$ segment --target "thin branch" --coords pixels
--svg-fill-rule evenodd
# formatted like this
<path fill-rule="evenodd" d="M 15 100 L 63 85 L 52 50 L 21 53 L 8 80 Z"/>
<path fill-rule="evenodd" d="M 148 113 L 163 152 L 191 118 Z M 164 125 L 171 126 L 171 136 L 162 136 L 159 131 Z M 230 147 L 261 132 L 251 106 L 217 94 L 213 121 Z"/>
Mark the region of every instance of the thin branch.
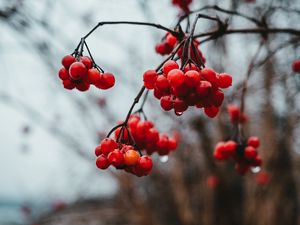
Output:
<path fill-rule="evenodd" d="M 159 24 L 145 22 L 129 21 L 103 21 L 105 22 L 100 22 L 90 31 L 83 37 L 85 39 L 92 34 L 95 30 L 101 26 L 106 25 L 112 25 L 123 24 L 134 25 L 138 25 L 154 27 L 158 29 L 164 30 L 170 33 L 174 36 L 177 37 L 179 36 L 178 32 L 177 32 Z"/>

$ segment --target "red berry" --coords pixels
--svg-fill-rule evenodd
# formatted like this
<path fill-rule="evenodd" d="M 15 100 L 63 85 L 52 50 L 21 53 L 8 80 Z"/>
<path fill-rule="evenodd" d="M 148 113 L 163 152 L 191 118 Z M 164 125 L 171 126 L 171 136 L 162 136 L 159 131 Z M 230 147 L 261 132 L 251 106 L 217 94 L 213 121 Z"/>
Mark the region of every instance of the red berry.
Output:
<path fill-rule="evenodd" d="M 224 146 L 226 153 L 228 153 L 230 155 L 234 154 L 236 150 L 237 146 L 237 143 L 234 141 L 231 140 L 227 141 L 224 145 Z"/>
<path fill-rule="evenodd" d="M 139 123 L 140 119 L 138 116 L 134 115 L 133 115 L 129 118 L 128 122 L 128 126 L 131 131 L 131 132 L 135 131 L 136 128 L 138 123 Z"/>
<path fill-rule="evenodd" d="M 208 68 L 205 68 L 201 70 L 201 76 L 206 80 L 213 84 L 217 84 L 218 80 L 216 72 L 212 69 Z"/>
<path fill-rule="evenodd" d="M 90 84 L 86 82 L 81 82 L 77 84 L 76 85 L 76 89 L 83 92 L 86 91 L 90 88 Z"/>
<path fill-rule="evenodd" d="M 235 105 L 231 105 L 233 104 L 227 106 L 227 111 L 231 120 L 231 122 L 235 123 L 239 122 L 240 118 L 240 111 L 239 107 L 238 107 Z"/>
<path fill-rule="evenodd" d="M 140 157 L 137 163 L 137 169 L 140 170 L 146 174 L 147 174 L 152 170 L 153 164 L 151 157 L 145 155 L 141 157 Z"/>
<path fill-rule="evenodd" d="M 150 128 L 147 133 L 146 136 L 147 143 L 148 141 L 151 144 L 156 144 L 156 143 L 159 139 L 159 132 L 154 128 Z"/>
<path fill-rule="evenodd" d="M 85 65 L 87 69 L 91 69 L 93 65 L 93 63 L 90 57 L 86 56 L 82 56 L 81 58 L 80 56 L 80 61 Z"/>
<path fill-rule="evenodd" d="M 171 85 L 171 86 L 176 87 L 180 86 L 181 85 L 185 82 L 185 76 L 183 72 L 181 70 L 177 69 L 173 69 L 168 73 L 167 78 L 169 81 Z"/>
<path fill-rule="evenodd" d="M 165 76 L 161 75 L 157 77 L 156 83 L 156 87 L 161 90 L 163 91 L 167 91 L 169 88 L 170 87 L 168 79 Z"/>
<path fill-rule="evenodd" d="M 138 122 L 136 129 L 137 134 L 140 136 L 145 136 L 148 130 L 153 127 L 153 123 L 149 121 L 142 121 Z"/>
<path fill-rule="evenodd" d="M 195 70 L 190 70 L 185 73 L 186 78 L 185 79 L 185 84 L 189 87 L 197 87 L 195 86 L 199 85 L 200 80 L 200 76 L 198 72 Z"/>
<path fill-rule="evenodd" d="M 62 80 L 66 80 L 70 78 L 69 77 L 68 70 L 63 67 L 59 70 L 59 74 L 58 74 L 60 79 Z"/>
<path fill-rule="evenodd" d="M 221 106 L 224 99 L 224 94 L 221 90 L 217 90 L 213 92 L 212 95 L 212 102 L 214 106 L 219 107 Z"/>
<path fill-rule="evenodd" d="M 212 87 L 211 83 L 207 81 L 199 81 L 201 82 L 197 85 L 196 90 L 197 94 L 202 97 L 203 97 L 207 96 L 209 92 Z"/>
<path fill-rule="evenodd" d="M 163 72 L 165 75 L 166 77 L 170 71 L 174 69 L 179 69 L 179 68 L 178 64 L 174 61 L 172 60 L 168 60 L 168 61 L 164 63 L 163 68 Z"/>
<path fill-rule="evenodd" d="M 164 55 L 166 50 L 165 45 L 162 43 L 160 43 L 156 45 L 155 48 L 156 52 L 161 55 Z"/>
<path fill-rule="evenodd" d="M 100 146 L 101 146 L 101 150 L 102 154 L 107 155 L 114 150 L 118 148 L 118 144 L 113 139 L 109 138 L 105 138 L 105 139 L 101 141 Z"/>
<path fill-rule="evenodd" d="M 147 70 L 143 75 L 143 80 L 144 82 L 155 83 L 157 79 L 158 75 L 156 71 L 154 70 Z"/>
<path fill-rule="evenodd" d="M 117 149 L 113 150 L 113 151 L 109 153 L 107 158 L 108 158 L 109 163 L 116 167 L 120 167 L 124 165 L 124 156 L 122 152 L 120 150 Z"/>
<path fill-rule="evenodd" d="M 292 63 L 292 67 L 293 71 L 299 73 L 300 71 L 300 59 L 297 60 L 296 60 Z"/>
<path fill-rule="evenodd" d="M 185 103 L 186 102 L 178 98 L 177 97 L 174 101 L 174 110 L 177 116 L 178 112 L 181 116 L 182 112 L 183 112 L 187 110 L 188 109 L 188 105 Z"/>
<path fill-rule="evenodd" d="M 94 69 L 89 69 L 87 74 L 88 78 L 88 80 L 89 80 L 91 84 L 98 84 L 96 83 L 100 82 L 101 76 L 100 72 L 97 69 L 93 68 Z"/>
<path fill-rule="evenodd" d="M 160 102 L 161 107 L 166 111 L 168 111 L 172 109 L 173 107 L 173 103 L 172 96 L 168 95 L 161 97 Z"/>
<path fill-rule="evenodd" d="M 211 107 L 205 107 L 204 110 L 205 113 L 208 117 L 213 118 L 218 114 L 219 110 L 219 108 L 214 106 L 209 106 Z"/>
<path fill-rule="evenodd" d="M 101 147 L 101 145 L 100 145 L 96 147 L 95 150 L 95 155 L 98 156 L 102 154 Z"/>
<path fill-rule="evenodd" d="M 221 88 L 227 88 L 232 85 L 232 79 L 231 75 L 224 73 L 222 73 L 218 75 L 218 86 Z"/>
<path fill-rule="evenodd" d="M 169 138 L 168 147 L 170 150 L 175 150 L 177 147 L 177 140 L 174 138 Z"/>
<path fill-rule="evenodd" d="M 74 57 L 71 55 L 65 55 L 67 56 L 63 57 L 62 62 L 61 62 L 63 66 L 67 69 L 69 69 L 69 68 L 73 62 L 74 63 L 76 61 L 75 57 Z"/>
<path fill-rule="evenodd" d="M 67 89 L 71 90 L 75 88 L 75 85 L 71 80 L 67 79 L 68 80 L 63 80 L 63 85 L 65 89 Z"/>
<path fill-rule="evenodd" d="M 253 137 L 249 137 L 248 140 L 248 145 L 254 147 L 254 148 L 258 148 L 260 144 L 260 141 L 258 137 L 252 136 Z"/>
<path fill-rule="evenodd" d="M 166 37 L 166 41 L 170 46 L 174 47 L 176 44 L 177 40 L 175 36 L 174 36 L 170 33 L 168 33 Z"/>
<path fill-rule="evenodd" d="M 108 168 L 110 166 L 110 162 L 109 161 L 106 157 L 107 156 L 101 155 L 98 157 L 97 157 L 96 161 L 96 165 L 98 168 L 103 170 Z"/>
<path fill-rule="evenodd" d="M 103 89 L 105 90 L 110 88 L 114 86 L 115 82 L 115 78 L 113 74 L 109 73 L 103 73 L 103 75 L 102 73 L 99 81 L 96 85 L 98 88 Z"/>
<path fill-rule="evenodd" d="M 82 62 L 75 62 L 70 66 L 69 71 L 70 77 L 74 80 L 79 80 L 83 78 L 87 75 L 87 70 L 85 66 Z"/>
<path fill-rule="evenodd" d="M 256 157 L 257 156 L 257 152 L 255 148 L 251 146 L 249 146 L 245 148 L 244 153 L 244 157 L 249 160 L 250 160 Z"/>

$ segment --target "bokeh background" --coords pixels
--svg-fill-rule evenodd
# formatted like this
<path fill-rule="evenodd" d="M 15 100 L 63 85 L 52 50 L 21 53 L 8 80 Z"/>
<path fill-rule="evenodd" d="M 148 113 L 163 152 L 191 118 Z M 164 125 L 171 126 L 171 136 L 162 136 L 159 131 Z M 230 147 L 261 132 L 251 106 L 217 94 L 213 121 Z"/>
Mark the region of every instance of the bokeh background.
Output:
<path fill-rule="evenodd" d="M 208 119 L 199 108 L 191 110 L 180 117 L 162 111 L 157 100 L 150 94 L 144 111 L 161 131 L 171 134 L 180 133 L 181 140 L 177 151 L 166 158 L 154 156 L 155 166 L 152 175 L 142 178 L 137 178 L 116 170 L 100 171 L 95 167 L 94 148 L 110 129 L 119 121 L 124 119 L 135 96 L 142 84 L 142 75 L 145 70 L 155 67 L 164 59 L 155 53 L 154 46 L 166 34 L 154 28 L 125 25 L 103 26 L 86 40 L 99 66 L 116 74 L 117 83 L 114 88 L 107 91 L 100 91 L 93 88 L 88 92 L 69 91 L 63 88 L 57 76 L 62 56 L 72 53 L 80 39 L 99 21 L 122 20 L 155 22 L 170 27 L 175 26 L 179 10 L 168 0 L 95 0 L 75 1 L 61 0 L 57 1 L 45 0 L 0 0 L 0 7 L 0 166 L 0 224 L 100 224 L 144 225 L 249 224 L 299 224 L 299 154 L 300 78 L 291 72 L 290 63 L 299 56 L 299 40 L 295 36 L 283 34 L 267 36 L 260 48 L 261 35 L 231 35 L 203 44 L 201 48 L 207 60 L 207 65 L 220 72 L 225 71 L 234 76 L 234 86 L 226 92 L 226 100 L 217 119 Z M 250 173 L 242 177 L 235 172 L 233 163 L 215 163 L 212 157 L 214 144 L 228 137 L 232 129 L 225 107 L 230 103 L 240 104 L 241 84 L 253 59 L 255 65 L 251 76 L 246 104 L 246 112 L 250 119 L 246 127 L 246 135 L 257 135 L 263 140 L 259 151 L 265 161 L 261 174 Z M 300 0 L 247 1 L 227 0 L 222 1 L 194 0 L 192 9 L 215 4 L 228 9 L 237 10 L 259 19 L 264 17 L 270 27 L 300 29 Z M 230 17 L 230 26 L 241 28 L 256 27 L 251 22 L 239 17 L 217 13 L 223 19 Z M 196 32 L 209 31 L 214 26 L 212 22 L 200 20 Z M 207 14 L 216 15 L 215 11 L 207 10 Z"/>

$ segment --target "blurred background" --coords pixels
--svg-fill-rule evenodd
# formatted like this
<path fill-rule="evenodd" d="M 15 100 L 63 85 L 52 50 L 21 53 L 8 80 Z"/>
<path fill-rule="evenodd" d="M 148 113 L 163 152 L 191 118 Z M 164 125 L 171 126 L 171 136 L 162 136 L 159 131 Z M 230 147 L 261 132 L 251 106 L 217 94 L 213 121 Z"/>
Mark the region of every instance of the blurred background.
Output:
<path fill-rule="evenodd" d="M 150 94 L 144 110 L 161 132 L 180 135 L 180 144 L 177 150 L 167 158 L 154 155 L 154 170 L 150 176 L 139 178 L 114 169 L 99 171 L 95 165 L 94 148 L 117 122 L 124 119 L 134 98 L 142 84 L 142 75 L 145 70 L 154 68 L 164 59 L 155 53 L 154 47 L 166 33 L 155 28 L 125 25 L 103 26 L 86 40 L 97 63 L 106 70 L 115 73 L 117 82 L 114 88 L 106 91 L 93 88 L 88 92 L 69 91 L 63 88 L 57 76 L 62 56 L 73 52 L 81 38 L 99 21 L 122 20 L 155 22 L 172 28 L 176 23 L 179 10 L 171 4 L 171 0 L 95 0 L 75 1 L 61 0 L 57 1 L 45 0 L 0 0 L 0 80 L 0 224 L 40 224 L 159 225 L 267 224 L 278 225 L 299 224 L 299 220 L 300 112 L 300 77 L 292 73 L 290 65 L 299 55 L 299 37 L 285 34 L 269 35 L 261 44 L 261 36 L 252 34 L 230 35 L 204 44 L 200 47 L 207 60 L 207 65 L 221 72 L 225 71 L 233 75 L 235 85 L 225 92 L 226 96 L 220 115 L 214 119 L 208 119 L 199 108 L 191 110 L 180 117 L 162 111 L 157 100 Z M 246 75 L 251 61 L 253 66 L 245 108 L 249 121 L 246 125 L 246 134 L 259 136 L 263 142 L 259 150 L 264 162 L 261 173 L 250 173 L 243 177 L 237 174 L 232 163 L 216 163 L 212 156 L 214 145 L 219 141 L 228 138 L 232 128 L 226 109 L 227 104 L 240 104 L 241 84 Z M 216 4 L 227 9 L 237 10 L 257 19 L 265 18 L 269 27 L 300 29 L 300 0 L 274 0 L 266 1 L 226 0 L 222 1 L 194 0 L 191 9 Z M 229 18 L 231 28 L 252 28 L 254 24 L 240 17 L 217 13 L 223 19 Z M 213 28 L 214 23 L 200 20 L 196 32 L 205 32 Z M 216 11 L 208 10 L 202 13 L 215 16 Z"/>

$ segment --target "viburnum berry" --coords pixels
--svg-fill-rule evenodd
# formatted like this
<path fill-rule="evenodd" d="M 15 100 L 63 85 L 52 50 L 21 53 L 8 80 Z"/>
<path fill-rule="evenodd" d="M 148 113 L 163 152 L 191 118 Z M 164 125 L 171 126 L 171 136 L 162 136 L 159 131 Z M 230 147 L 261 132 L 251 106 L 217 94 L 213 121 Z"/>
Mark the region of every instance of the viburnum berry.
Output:
<path fill-rule="evenodd" d="M 170 54 L 173 50 L 177 42 L 177 38 L 170 33 L 167 33 L 164 37 L 160 43 L 156 44 L 155 49 L 156 52 L 161 55 L 165 55 Z"/>
<path fill-rule="evenodd" d="M 172 97 L 171 95 L 167 95 L 162 97 L 161 96 L 160 103 L 160 104 L 163 110 L 168 111 L 172 109 L 173 109 L 173 102 Z"/>
<path fill-rule="evenodd" d="M 81 56 L 80 59 L 80 61 L 84 64 L 87 69 L 91 69 L 93 65 L 93 61 L 87 56 Z"/>
<path fill-rule="evenodd" d="M 63 85 L 65 89 L 67 89 L 71 90 L 75 88 L 75 85 L 71 80 L 67 79 L 65 80 L 63 80 Z"/>
<path fill-rule="evenodd" d="M 257 139 L 256 138 L 250 137 L 247 142 L 243 141 L 244 142 L 239 143 L 233 140 L 230 140 L 226 142 L 219 142 L 216 146 L 213 155 L 215 159 L 219 161 L 223 161 L 229 159 L 233 159 L 236 163 L 236 164 L 235 168 L 237 172 L 243 175 L 244 174 L 252 167 L 259 167 L 262 165 L 262 161 L 260 157 L 261 156 L 258 156 L 257 150 L 256 148 L 260 145 L 255 145 L 256 147 L 249 145 L 249 140 L 255 140 L 254 144 L 257 144 Z"/>
<path fill-rule="evenodd" d="M 145 72 L 143 76 L 144 86 L 148 89 L 154 89 L 155 85 L 158 75 L 156 71 L 154 70 L 149 70 Z"/>
<path fill-rule="evenodd" d="M 59 77 L 61 80 L 65 80 L 69 79 L 68 70 L 63 67 L 63 69 L 62 67 L 59 71 Z"/>
<path fill-rule="evenodd" d="M 186 72 L 185 75 L 186 79 L 185 77 L 185 83 L 187 86 L 192 88 L 197 86 L 199 84 L 200 80 L 200 74 L 195 70 L 190 70 Z"/>
<path fill-rule="evenodd" d="M 183 72 L 181 70 L 177 69 L 172 69 L 172 70 L 168 72 L 167 77 L 167 78 L 169 81 L 171 85 L 171 86 L 175 87 L 179 87 L 181 85 L 185 82 L 185 76 Z"/>
<path fill-rule="evenodd" d="M 179 69 L 179 65 L 174 61 L 172 60 L 168 60 L 168 61 L 164 63 L 162 70 L 165 75 L 167 75 L 171 70 L 175 69 Z"/>
<path fill-rule="evenodd" d="M 254 148 L 258 148 L 260 144 L 260 141 L 258 137 L 252 136 L 248 138 L 248 145 L 254 147 Z"/>
<path fill-rule="evenodd" d="M 233 104 L 229 104 L 227 107 L 227 111 L 229 115 L 230 119 L 232 123 L 243 123 L 247 122 L 248 118 L 245 114 L 240 112 L 240 108 L 237 106 Z"/>
<path fill-rule="evenodd" d="M 217 113 L 218 115 L 219 109 L 219 108 L 215 106 L 211 105 L 213 106 L 205 107 L 204 110 L 205 114 L 209 117 L 212 118 L 216 117 Z"/>
<path fill-rule="evenodd" d="M 91 84 L 96 86 L 97 88 L 104 89 L 108 89 L 114 86 L 115 82 L 114 74 L 108 73 L 102 73 L 90 57 L 86 56 L 75 57 L 71 55 L 67 55 L 62 59 L 62 63 L 63 67 L 59 71 L 58 76 L 62 81 L 64 88 L 71 90 L 75 88 L 80 91 L 87 91 L 90 87 Z"/>
<path fill-rule="evenodd" d="M 104 90 L 108 89 L 114 86 L 115 82 L 115 78 L 113 74 L 109 73 L 104 73 L 102 74 L 101 74 L 99 82 L 96 83 L 96 87 L 97 87 Z"/>
<path fill-rule="evenodd" d="M 300 59 L 295 60 L 292 64 L 292 68 L 293 72 L 299 73 L 300 71 Z"/>
<path fill-rule="evenodd" d="M 247 146 L 244 151 L 244 154 L 245 158 L 250 160 L 256 157 L 257 156 L 257 152 L 255 148 L 251 146 Z"/>
<path fill-rule="evenodd" d="M 141 157 L 140 157 L 137 163 L 137 169 L 141 170 L 143 173 L 147 174 L 152 170 L 153 164 L 152 159 L 148 156 L 143 156 Z"/>
<path fill-rule="evenodd" d="M 96 163 L 96 164 L 98 168 L 103 170 L 108 168 L 110 165 L 110 163 L 106 156 L 102 154 L 102 156 L 101 154 L 98 158 L 97 156 Z"/>
<path fill-rule="evenodd" d="M 124 165 L 124 156 L 122 152 L 118 149 L 117 149 L 113 150 L 113 151 L 109 153 L 107 158 L 108 158 L 109 163 L 116 167 L 120 167 Z"/>
<path fill-rule="evenodd" d="M 61 61 L 62 65 L 66 68 L 64 69 L 69 69 L 69 68 L 71 65 L 72 64 L 76 61 L 75 57 L 71 55 L 65 55 L 67 56 L 63 57 L 62 62 Z"/>
<path fill-rule="evenodd" d="M 217 78 L 218 86 L 221 88 L 227 88 L 231 86 L 232 84 L 232 77 L 230 75 L 225 73 L 222 73 L 218 75 Z"/>
<path fill-rule="evenodd" d="M 81 62 L 75 62 L 70 66 L 69 71 L 70 77 L 74 80 L 79 80 L 84 78 L 87 74 L 87 69 L 85 65 Z"/>
<path fill-rule="evenodd" d="M 166 37 L 166 41 L 170 46 L 174 47 L 175 46 L 177 42 L 177 38 L 170 33 L 167 33 Z"/>
<path fill-rule="evenodd" d="M 102 154 L 107 155 L 111 152 L 117 148 L 118 148 L 118 144 L 113 139 L 109 138 L 105 138 L 105 139 L 101 141 L 100 145 L 100 149 Z"/>
<path fill-rule="evenodd" d="M 139 162 L 140 157 L 139 153 L 137 151 L 133 150 L 129 150 L 125 152 L 124 155 L 124 161 L 125 165 L 130 166 L 137 164 L 138 160 Z"/>
<path fill-rule="evenodd" d="M 89 80 L 91 84 L 96 84 L 100 82 L 101 76 L 100 72 L 97 69 L 93 68 L 91 69 L 89 69 L 87 74 L 88 76 L 88 80 Z"/>
<path fill-rule="evenodd" d="M 84 82 L 82 82 L 75 84 L 76 89 L 83 92 L 88 90 L 90 88 L 90 84 L 86 82 L 82 81 Z"/>

